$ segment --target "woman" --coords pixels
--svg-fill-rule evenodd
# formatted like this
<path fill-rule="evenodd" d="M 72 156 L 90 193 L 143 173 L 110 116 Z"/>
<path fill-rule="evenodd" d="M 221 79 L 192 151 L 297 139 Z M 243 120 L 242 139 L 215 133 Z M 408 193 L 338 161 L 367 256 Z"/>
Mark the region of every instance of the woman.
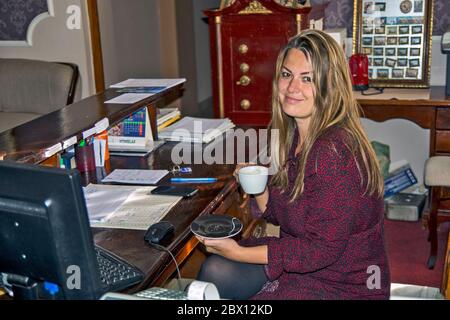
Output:
<path fill-rule="evenodd" d="M 251 238 L 238 243 L 232 239 L 217 240 L 199 239 L 213 255 L 206 259 L 198 276 L 200 280 L 214 282 L 223 298 L 238 299 L 389 299 L 390 283 L 389 266 L 385 249 L 383 225 L 384 210 L 383 199 L 383 182 L 375 154 L 360 124 L 358 105 L 353 96 L 352 85 L 346 59 L 342 48 L 328 35 L 320 31 L 308 30 L 291 39 L 280 53 L 277 62 L 273 88 L 271 129 L 279 131 L 279 140 L 272 152 L 272 159 L 277 169 L 264 193 L 255 197 L 259 213 L 268 221 L 280 226 L 280 237 Z"/>

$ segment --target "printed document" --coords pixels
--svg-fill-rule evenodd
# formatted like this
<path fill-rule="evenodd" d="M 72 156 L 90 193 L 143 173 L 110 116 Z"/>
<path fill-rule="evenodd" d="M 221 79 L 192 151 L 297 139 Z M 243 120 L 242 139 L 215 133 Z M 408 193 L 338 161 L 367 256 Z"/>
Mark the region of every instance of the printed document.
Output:
<path fill-rule="evenodd" d="M 88 186 L 83 188 L 90 221 L 93 222 L 101 222 L 107 220 L 110 215 L 114 213 L 129 196 L 133 192 L 137 189 L 133 186 L 98 185 L 94 184 L 89 184 Z"/>
<path fill-rule="evenodd" d="M 152 184 L 156 184 L 160 180 L 166 175 L 168 174 L 168 170 L 150 170 L 128 169 L 116 169 L 101 181 L 104 183 L 109 182 L 140 185 Z"/>
<path fill-rule="evenodd" d="M 156 187 L 137 187 L 123 186 L 97 185 L 89 184 L 84 190 L 90 222 L 92 227 L 112 228 L 142 230 L 147 230 L 149 226 L 157 222 L 161 221 L 164 217 L 182 198 L 177 196 L 166 196 L 152 195 L 150 192 Z"/>

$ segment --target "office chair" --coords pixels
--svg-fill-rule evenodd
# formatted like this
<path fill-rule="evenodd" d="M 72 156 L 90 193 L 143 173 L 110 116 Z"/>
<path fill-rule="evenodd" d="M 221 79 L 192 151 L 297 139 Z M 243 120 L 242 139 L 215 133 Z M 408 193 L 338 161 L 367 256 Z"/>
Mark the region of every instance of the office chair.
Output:
<path fill-rule="evenodd" d="M 0 58 L 0 132 L 13 128 L 40 116 L 54 111 L 74 102 L 76 94 L 79 77 L 79 71 L 77 66 L 72 63 L 60 62 L 50 62 L 37 60 L 21 59 L 10 59 Z"/>

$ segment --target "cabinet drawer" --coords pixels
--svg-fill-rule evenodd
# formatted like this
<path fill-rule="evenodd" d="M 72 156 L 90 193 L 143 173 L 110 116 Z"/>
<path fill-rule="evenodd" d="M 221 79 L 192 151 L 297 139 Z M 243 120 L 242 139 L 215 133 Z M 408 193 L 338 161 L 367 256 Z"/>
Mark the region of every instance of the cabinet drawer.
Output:
<path fill-rule="evenodd" d="M 436 152 L 443 152 L 450 153 L 450 131 L 437 130 L 436 133 Z"/>
<path fill-rule="evenodd" d="M 438 108 L 437 112 L 436 127 L 438 129 L 450 129 L 450 108 Z"/>

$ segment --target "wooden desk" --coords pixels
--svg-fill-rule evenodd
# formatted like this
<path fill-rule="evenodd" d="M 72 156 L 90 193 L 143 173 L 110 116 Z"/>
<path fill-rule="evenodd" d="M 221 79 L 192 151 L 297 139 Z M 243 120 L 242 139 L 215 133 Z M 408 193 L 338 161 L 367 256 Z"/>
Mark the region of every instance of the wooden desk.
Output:
<path fill-rule="evenodd" d="M 107 117 L 112 126 L 133 112 L 149 104 L 148 110 L 154 115 L 154 106 L 161 106 L 181 96 L 183 88 L 179 85 L 133 105 L 105 105 L 103 102 L 118 95 L 113 89 L 88 98 L 77 103 L 0 134 L 0 151 L 6 153 L 5 159 L 42 165 L 47 160 L 44 155 L 45 149 L 73 136 L 82 137 L 82 132 L 93 127 L 100 120 Z M 174 236 L 165 244 L 180 264 L 190 256 L 197 244 L 197 240 L 190 231 L 189 225 L 197 216 L 209 214 L 230 214 L 240 218 L 245 228 L 242 236 L 247 237 L 260 222 L 249 218 L 248 206 L 241 207 L 241 199 L 236 182 L 232 175 L 235 165 L 190 165 L 193 170 L 192 177 L 202 177 L 207 176 L 219 178 L 217 183 L 198 186 L 199 191 L 193 198 L 181 200 L 167 215 L 164 219 L 173 223 L 175 227 Z M 118 255 L 137 267 L 146 275 L 144 281 L 126 291 L 135 292 L 151 286 L 162 285 L 176 270 L 169 255 L 150 247 L 144 240 L 145 231 L 114 229 L 105 229 L 93 228 L 94 242 Z M 104 167 L 83 174 L 83 184 L 96 183 L 116 168 L 147 169 L 172 169 L 171 151 L 175 143 L 167 143 L 146 157 L 111 157 Z M 166 176 L 159 184 L 169 184 L 170 176 Z"/>
<path fill-rule="evenodd" d="M 391 119 L 398 118 L 409 120 L 426 129 L 430 129 L 430 147 L 429 152 L 430 156 L 437 155 L 450 155 L 450 99 L 445 96 L 445 87 L 431 87 L 430 96 L 430 100 L 402 100 L 388 99 L 359 99 L 358 101 L 362 108 L 364 117 L 379 122 Z"/>
<path fill-rule="evenodd" d="M 104 104 L 104 102 L 119 95 L 114 89 L 109 89 L 104 92 L 90 97 L 24 124 L 6 131 L 0 133 L 0 154 L 6 153 L 5 160 L 10 160 L 38 164 L 48 159 L 44 155 L 45 149 L 72 137 L 77 136 L 80 140 L 84 131 L 93 128 L 95 123 L 106 117 L 108 118 L 111 126 L 116 124 L 132 113 L 146 106 L 150 106 L 149 111 L 150 117 L 155 116 L 155 107 L 161 107 L 166 105 L 182 96 L 184 85 L 180 84 L 136 103 L 124 105 L 120 104 Z M 156 123 L 151 127 L 155 137 L 157 136 Z"/>
<path fill-rule="evenodd" d="M 175 227 L 174 237 L 166 244 L 176 258 L 179 264 L 188 258 L 195 248 L 197 241 L 190 231 L 190 225 L 195 218 L 201 215 L 212 214 L 228 214 L 239 217 L 246 227 L 245 237 L 261 222 L 249 219 L 250 215 L 245 211 L 249 208 L 240 208 L 239 204 L 243 201 L 238 191 L 238 186 L 232 174 L 236 165 L 189 165 L 193 170 L 192 177 L 215 177 L 219 179 L 217 183 L 197 186 L 199 191 L 193 198 L 181 200 L 169 213 L 164 219 L 170 221 Z M 130 289 L 131 293 L 151 286 L 158 286 L 164 283 L 176 270 L 168 254 L 150 247 L 143 239 L 145 231 L 112 229 L 102 229 L 94 228 L 94 237 L 97 244 L 117 254 L 136 266 L 146 274 L 145 280 L 140 284 Z M 111 168 L 107 168 L 105 174 L 113 168 L 172 169 L 171 151 L 175 143 L 167 143 L 150 154 L 149 158 L 125 157 L 111 157 Z M 169 179 L 172 173 L 162 179 L 159 184 L 170 185 Z M 97 177 L 86 177 L 87 181 L 95 182 Z"/>

